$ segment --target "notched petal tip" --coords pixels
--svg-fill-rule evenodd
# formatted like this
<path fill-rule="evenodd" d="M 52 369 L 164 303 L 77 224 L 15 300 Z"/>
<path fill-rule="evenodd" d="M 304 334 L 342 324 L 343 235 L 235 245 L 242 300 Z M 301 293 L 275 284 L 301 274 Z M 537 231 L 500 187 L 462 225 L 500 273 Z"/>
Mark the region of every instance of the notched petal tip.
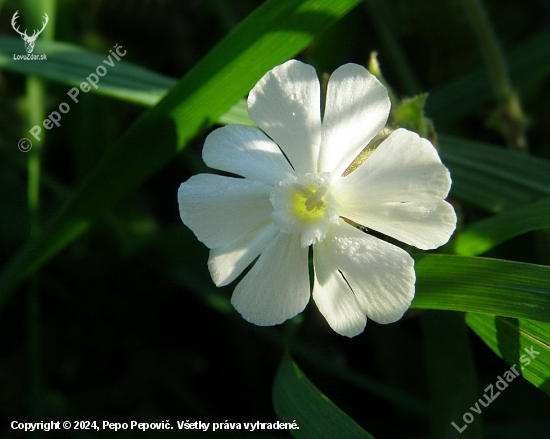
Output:
<path fill-rule="evenodd" d="M 313 256 L 314 262 L 314 275 L 313 298 L 320 312 L 325 318 L 332 329 L 339 334 L 350 338 L 362 333 L 366 325 L 366 314 L 357 300 L 352 290 L 343 277 L 333 256 L 330 247 L 322 242 L 314 246 Z"/>
<path fill-rule="evenodd" d="M 232 242 L 222 247 L 211 250 L 209 255 L 208 266 L 211 276 L 214 282 L 218 287 L 227 285 L 237 278 L 260 254 L 276 236 L 278 232 L 274 225 L 269 221 L 256 229 L 249 230 Z"/>
<path fill-rule="evenodd" d="M 280 233 L 262 252 L 258 260 L 236 287 L 231 299 L 232 304 L 245 320 L 260 326 L 270 326 L 282 323 L 302 312 L 309 300 L 310 292 L 308 266 L 307 249 L 301 249 L 299 236 Z"/>
<path fill-rule="evenodd" d="M 407 252 L 400 248 L 360 231 L 342 221 L 341 225 L 333 227 L 328 235 L 325 243 L 338 269 L 345 278 L 347 283 L 353 292 L 362 312 L 373 321 L 384 324 L 394 322 L 400 319 L 409 307 L 414 297 L 415 281 L 414 261 Z"/>
<path fill-rule="evenodd" d="M 387 121 L 391 105 L 386 87 L 365 68 L 356 64 L 347 64 L 336 69 L 330 77 L 328 84 L 325 111 L 323 122 L 323 141 L 319 165 L 320 172 L 331 172 L 335 175 L 341 175 L 359 154 L 362 150 L 384 127 Z"/>
<path fill-rule="evenodd" d="M 385 139 L 366 161 L 352 173 L 343 178 L 336 191 L 336 195 L 343 206 L 340 210 L 341 215 L 371 229 L 423 250 L 434 249 L 448 242 L 456 227 L 456 214 L 452 206 L 444 200 L 449 192 L 451 181 L 449 170 L 444 166 L 436 150 L 429 141 L 406 129 L 398 129 Z"/>
<path fill-rule="evenodd" d="M 300 173 L 317 172 L 318 157 L 321 139 L 321 100 L 320 85 L 315 69 L 311 66 L 295 60 L 290 60 L 266 73 L 258 82 L 251 91 L 248 98 L 248 112 L 251 119 L 272 139 L 276 142 L 285 154 L 293 168 Z"/>

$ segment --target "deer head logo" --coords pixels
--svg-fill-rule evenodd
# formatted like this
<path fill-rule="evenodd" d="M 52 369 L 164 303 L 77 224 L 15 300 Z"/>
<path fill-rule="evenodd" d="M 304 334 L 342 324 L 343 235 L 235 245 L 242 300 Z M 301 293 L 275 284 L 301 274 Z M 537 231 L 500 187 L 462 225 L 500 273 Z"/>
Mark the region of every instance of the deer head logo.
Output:
<path fill-rule="evenodd" d="M 18 17 L 18 12 L 17 10 L 13 17 L 11 23 L 13 28 L 16 32 L 20 34 L 25 43 L 25 48 L 28 54 L 32 53 L 34 48 L 35 42 L 39 34 L 43 31 L 47 24 L 49 19 L 48 15 L 45 13 L 44 15 L 45 21 L 41 30 L 34 30 L 32 36 L 27 36 L 26 29 L 24 33 L 19 31 L 19 25 L 16 29 L 16 21 Z"/>

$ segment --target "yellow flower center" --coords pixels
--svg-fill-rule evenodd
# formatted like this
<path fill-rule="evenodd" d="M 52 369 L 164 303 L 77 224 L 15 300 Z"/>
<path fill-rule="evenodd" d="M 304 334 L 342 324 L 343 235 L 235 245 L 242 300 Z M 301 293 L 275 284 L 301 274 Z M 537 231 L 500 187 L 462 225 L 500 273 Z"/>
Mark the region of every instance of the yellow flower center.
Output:
<path fill-rule="evenodd" d="M 290 234 L 301 234 L 301 246 L 305 247 L 322 241 L 325 237 L 331 223 L 338 224 L 339 219 L 338 210 L 339 206 L 331 191 L 332 179 L 329 173 L 314 174 L 308 173 L 299 175 L 287 174 L 274 188 L 269 197 L 274 209 L 272 216 L 274 222 L 282 232 Z"/>
<path fill-rule="evenodd" d="M 318 190 L 296 183 L 293 184 L 295 191 L 292 201 L 293 206 L 292 211 L 294 216 L 301 221 L 308 222 L 312 222 L 317 220 L 325 215 L 327 206 L 323 198 L 327 190 L 325 186 L 321 186 Z"/>

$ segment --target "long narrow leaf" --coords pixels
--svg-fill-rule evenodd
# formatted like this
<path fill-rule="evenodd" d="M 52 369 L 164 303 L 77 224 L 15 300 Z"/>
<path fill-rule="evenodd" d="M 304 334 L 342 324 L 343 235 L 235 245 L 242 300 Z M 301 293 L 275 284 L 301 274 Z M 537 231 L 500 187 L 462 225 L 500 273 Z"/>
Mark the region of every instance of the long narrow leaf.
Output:
<path fill-rule="evenodd" d="M 469 202 L 489 211 L 498 212 L 507 207 L 512 207 L 529 203 L 550 196 L 550 162 L 545 160 L 496 147 L 479 142 L 447 136 L 439 136 L 440 153 L 444 163 L 449 167 L 453 180 L 451 194 L 461 200 Z"/>
<path fill-rule="evenodd" d="M 282 360 L 275 379 L 273 389 L 273 400 L 275 411 L 282 422 L 296 424 L 299 429 L 288 430 L 294 438 L 303 439 L 332 439 L 336 438 L 357 439 L 372 439 L 372 437 L 317 389 L 292 360 L 289 355 L 285 355 Z"/>
<path fill-rule="evenodd" d="M 30 74 L 77 87 L 91 75 L 95 73 L 98 66 L 102 66 L 107 69 L 107 73 L 98 79 L 97 88 L 90 87 L 90 91 L 143 105 L 151 106 L 157 103 L 176 82 L 176 80 L 134 65 L 122 58 L 118 61 L 107 51 L 103 54 L 93 52 L 72 44 L 39 40 L 36 44 L 35 49 L 36 53 L 45 53 L 48 61 L 40 62 L 24 62 L 14 59 L 14 54 L 24 54 L 25 50 L 20 38 L 0 36 L 0 68 L 24 74 Z M 132 48 L 123 48 L 121 53 L 131 53 Z M 104 61 L 113 65 L 109 66 Z"/>
<path fill-rule="evenodd" d="M 498 355 L 512 366 L 526 379 L 546 393 L 550 395 L 550 324 L 520 319 L 515 319 L 475 314 L 467 314 L 466 321 L 471 329 Z"/>
<path fill-rule="evenodd" d="M 487 258 L 444 255 L 425 255 L 418 258 L 416 265 L 417 281 L 416 296 L 412 304 L 413 308 L 420 308 L 475 312 L 550 322 L 550 267 Z"/>
<path fill-rule="evenodd" d="M 140 185 L 165 164 L 193 138 L 207 128 L 250 90 L 255 83 L 266 71 L 288 59 L 307 46 L 316 36 L 358 4 L 360 0 L 268 0 L 239 25 L 179 82 L 170 91 L 160 103 L 145 113 L 107 154 L 41 236 L 31 242 L 12 259 L 0 278 L 0 304 L 4 304 L 18 284 L 84 231 L 93 219 L 109 210 L 113 204 Z M 173 188 L 174 201 L 177 191 Z"/>
<path fill-rule="evenodd" d="M 455 246 L 455 250 L 457 254 L 465 256 L 474 256 L 482 254 L 499 244 L 509 239 L 523 234 L 530 231 L 539 230 L 550 228 L 550 198 L 546 198 L 538 202 L 506 211 L 485 220 L 479 221 L 461 232 L 458 237 Z"/>

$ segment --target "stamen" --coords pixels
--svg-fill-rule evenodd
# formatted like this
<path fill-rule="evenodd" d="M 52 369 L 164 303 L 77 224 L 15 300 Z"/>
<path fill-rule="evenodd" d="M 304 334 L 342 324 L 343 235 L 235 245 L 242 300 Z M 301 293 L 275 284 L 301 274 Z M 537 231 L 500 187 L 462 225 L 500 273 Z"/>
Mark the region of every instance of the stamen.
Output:
<path fill-rule="evenodd" d="M 331 180 L 329 172 L 320 174 L 303 174 L 298 176 L 288 175 L 275 187 L 270 195 L 270 200 L 274 209 L 272 217 L 274 222 L 282 232 L 290 234 L 301 234 L 301 246 L 305 247 L 325 239 L 330 223 L 339 224 L 338 208 L 340 207 L 331 193 Z"/>
<path fill-rule="evenodd" d="M 317 191 L 313 193 L 306 199 L 305 204 L 308 211 L 312 210 L 316 207 L 324 207 L 324 202 L 322 198 L 325 194 L 327 190 L 325 186 L 321 186 Z"/>
<path fill-rule="evenodd" d="M 293 186 L 296 191 L 305 198 L 307 199 L 308 198 L 314 194 L 314 191 L 313 191 L 307 187 L 297 183 L 293 183 Z"/>

